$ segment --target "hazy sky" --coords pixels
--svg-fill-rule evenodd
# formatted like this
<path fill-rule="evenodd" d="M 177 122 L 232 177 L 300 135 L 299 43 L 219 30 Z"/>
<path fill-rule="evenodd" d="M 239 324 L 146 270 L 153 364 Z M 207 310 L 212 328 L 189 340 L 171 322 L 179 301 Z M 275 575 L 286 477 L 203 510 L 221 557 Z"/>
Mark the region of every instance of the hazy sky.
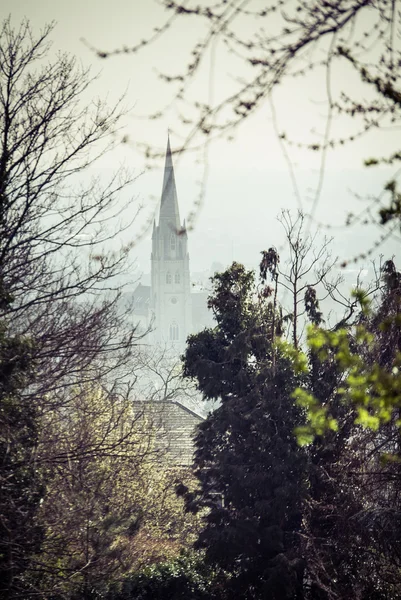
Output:
<path fill-rule="evenodd" d="M 108 98 L 111 103 L 125 92 L 129 110 L 124 131 L 130 141 L 100 161 L 98 168 L 107 172 L 123 161 L 140 174 L 145 163 L 137 145 L 146 142 L 164 151 L 168 127 L 172 130 L 171 145 L 182 144 L 175 105 L 165 109 L 170 99 L 169 88 L 158 80 L 158 70 L 175 74 L 185 62 L 186 51 L 200 32 L 191 20 L 184 20 L 149 47 L 134 55 L 121 55 L 101 60 L 81 40 L 105 50 L 133 45 L 150 34 L 155 26 L 161 25 L 167 17 L 162 8 L 152 0 L 68 0 L 1 0 L 0 11 L 2 19 L 10 13 L 15 25 L 26 15 L 36 31 L 48 22 L 55 20 L 53 51 L 66 51 L 77 56 L 84 65 L 90 65 L 99 76 L 89 94 Z M 275 217 L 282 208 L 296 209 L 297 204 L 287 166 L 273 128 L 270 110 L 267 105 L 243 125 L 232 142 L 221 140 L 211 146 L 208 159 L 209 171 L 205 199 L 189 241 L 192 272 L 209 269 L 213 260 L 226 264 L 235 259 L 251 266 L 257 265 L 260 250 L 273 245 L 280 246 L 283 236 Z M 363 157 L 383 154 L 395 148 L 399 137 L 397 132 L 388 131 L 373 134 L 350 146 L 328 156 L 325 178 L 316 216 L 318 221 L 335 226 L 344 224 L 346 212 L 363 210 L 364 205 L 355 195 L 377 195 L 392 173 L 390 169 L 367 170 L 362 167 Z M 319 78 L 312 78 L 308 82 L 298 79 L 282 86 L 274 96 L 280 129 L 289 131 L 293 139 L 302 140 L 309 136 L 312 129 L 323 129 L 325 121 L 325 85 Z M 236 66 L 221 47 L 216 47 L 211 76 L 208 59 L 199 79 L 190 91 L 193 98 L 209 94 L 211 81 L 216 101 L 232 88 Z M 176 161 L 176 180 L 182 220 L 190 213 L 198 196 L 198 184 L 203 176 L 203 152 L 193 152 Z M 309 210 L 319 174 L 319 156 L 304 150 L 290 151 L 305 212 Z M 350 229 L 339 227 L 327 231 L 321 226 L 321 233 L 335 236 L 335 251 L 343 259 L 368 248 L 380 232 L 371 228 Z M 162 174 L 161 169 L 139 177 L 130 193 L 145 205 L 141 218 L 146 220 L 154 209 L 161 190 Z M 140 270 L 149 271 L 150 234 L 134 248 Z M 164 108 L 162 120 L 150 121 L 140 117 Z M 389 253 L 397 251 L 398 241 L 393 240 L 385 251 Z M 339 83 L 349 73 L 337 73 Z M 338 135 L 346 134 L 339 123 Z M 140 224 L 129 235 L 134 237 Z"/>

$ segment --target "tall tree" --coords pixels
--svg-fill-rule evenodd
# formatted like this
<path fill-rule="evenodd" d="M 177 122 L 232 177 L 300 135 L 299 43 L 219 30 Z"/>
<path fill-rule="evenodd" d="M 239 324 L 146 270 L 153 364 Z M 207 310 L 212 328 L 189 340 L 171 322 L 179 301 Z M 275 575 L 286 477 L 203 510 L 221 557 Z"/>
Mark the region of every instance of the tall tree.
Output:
<path fill-rule="evenodd" d="M 323 315 L 320 309 L 320 303 L 329 297 L 349 313 L 352 303 L 339 293 L 342 281 L 341 276 L 330 278 L 338 258 L 332 256 L 330 249 L 331 239 L 325 238 L 319 239 L 317 231 L 312 235 L 306 224 L 307 216 L 300 211 L 293 215 L 287 210 L 282 210 L 279 219 L 284 228 L 286 240 L 285 251 L 288 251 L 287 260 L 282 264 L 281 258 L 275 249 L 262 252 L 263 257 L 260 266 L 260 274 L 263 282 L 270 278 L 274 283 L 274 304 L 280 304 L 284 321 L 287 325 L 287 330 L 295 348 L 301 347 L 305 336 L 305 325 L 308 320 L 318 324 L 322 321 Z M 289 294 L 289 300 L 285 305 L 279 303 L 279 299 Z"/>
<path fill-rule="evenodd" d="M 117 245 L 112 249 L 105 247 L 120 232 L 121 215 L 128 207 L 121 200 L 121 192 L 132 180 L 123 170 L 114 174 L 109 182 L 94 178 L 89 169 L 97 158 L 114 147 L 113 135 L 118 127 L 122 115 L 121 104 L 109 108 L 99 99 L 86 106 L 81 99 L 91 84 L 89 73 L 78 66 L 74 58 L 60 54 L 52 63 L 47 61 L 52 26 L 48 26 L 36 37 L 26 21 L 14 31 L 8 18 L 2 25 L 0 41 L 0 189 L 3 204 L 0 226 L 0 266 L 5 288 L 15 301 L 2 312 L 11 316 L 13 332 L 34 336 L 38 375 L 36 388 L 39 396 L 51 390 L 53 399 L 58 383 L 86 369 L 86 378 L 92 376 L 87 366 L 96 362 L 96 369 L 118 367 L 128 354 L 133 332 L 124 327 L 117 306 L 118 276 L 126 266 L 128 248 Z M 130 206 L 131 218 L 126 217 L 126 228 L 136 215 Z"/>
<path fill-rule="evenodd" d="M 313 329 L 309 339 L 310 369 L 303 395 L 299 395 L 300 402 L 308 408 L 310 443 L 308 450 L 310 458 L 308 500 L 304 519 L 307 544 L 308 572 L 312 598 L 324 599 L 353 597 L 386 599 L 400 596 L 399 562 L 401 534 L 396 524 L 399 514 L 399 378 L 397 366 L 399 359 L 399 333 L 398 322 L 400 277 L 392 261 L 387 261 L 383 267 L 384 286 L 372 303 L 373 309 L 368 307 L 366 296 L 361 291 L 362 311 L 356 313 L 354 323 L 330 331 L 321 327 Z"/>
<path fill-rule="evenodd" d="M 26 597 L 31 591 L 26 580 L 26 573 L 31 564 L 31 555 L 40 549 L 43 533 L 35 518 L 41 502 L 43 491 L 43 478 L 35 460 L 39 429 L 37 407 L 25 399 L 22 390 L 31 381 L 34 370 L 32 340 L 18 336 L 11 336 L 6 324 L 3 320 L 0 324 L 0 515 L 0 594 L 3 599 L 21 598 Z"/>
<path fill-rule="evenodd" d="M 0 375 L 1 427 L 1 575 L 2 597 L 28 597 L 30 580 L 25 576 L 33 552 L 37 553 L 40 535 L 35 532 L 35 516 L 41 496 L 41 472 L 46 474 L 44 463 L 37 463 L 38 438 L 51 442 L 40 431 L 40 425 L 63 407 L 67 410 L 77 383 L 106 379 L 113 394 L 126 374 L 135 336 L 118 308 L 118 276 L 126 264 L 128 248 L 105 249 L 105 245 L 120 230 L 117 217 L 125 209 L 118 196 L 131 179 L 124 172 L 116 173 L 109 182 L 94 179 L 88 170 L 97 158 L 113 147 L 113 137 L 121 117 L 121 104 L 108 108 L 101 100 L 85 105 L 81 100 L 91 82 L 90 74 L 78 66 L 73 58 L 61 54 L 48 63 L 50 25 L 35 36 L 26 20 L 15 30 L 7 18 L 0 29 L 0 273 L 1 371 Z"/>
<path fill-rule="evenodd" d="M 39 414 L 38 407 L 27 399 L 24 394 L 25 389 L 34 379 L 36 365 L 33 357 L 35 353 L 34 341 L 31 337 L 11 334 L 8 320 L 4 315 L 0 321 L 0 563 L 0 596 L 6 599 L 24 597 L 30 592 L 29 585 L 25 580 L 26 572 L 29 567 L 32 554 L 40 548 L 43 533 L 34 519 L 39 508 L 43 491 L 43 479 L 35 461 L 39 430 L 38 418 Z M 0 270 L 0 309 L 3 314 L 11 311 L 13 306 L 13 298 L 7 285 L 3 270 Z M 8 199 L 0 183 L 0 223 L 4 223 L 6 218 Z M 0 237 L 0 249 L 4 243 L 4 239 Z"/>
<path fill-rule="evenodd" d="M 195 473 L 199 481 L 199 488 L 193 493 L 184 490 L 188 510 L 198 512 L 207 507 L 205 525 L 196 546 L 206 549 L 207 560 L 233 572 L 228 586 L 237 597 L 286 599 L 302 597 L 303 563 L 300 551 L 301 509 L 305 479 L 305 454 L 297 445 L 293 431 L 301 416 L 291 397 L 296 378 L 291 360 L 284 349 L 278 349 L 273 370 L 272 331 L 273 308 L 267 298 L 257 292 L 253 273 L 234 263 L 225 273 L 214 275 L 212 294 L 209 301 L 218 326 L 189 337 L 184 360 L 184 375 L 196 379 L 199 388 L 206 399 L 220 398 L 222 404 L 201 424 L 196 438 Z"/>

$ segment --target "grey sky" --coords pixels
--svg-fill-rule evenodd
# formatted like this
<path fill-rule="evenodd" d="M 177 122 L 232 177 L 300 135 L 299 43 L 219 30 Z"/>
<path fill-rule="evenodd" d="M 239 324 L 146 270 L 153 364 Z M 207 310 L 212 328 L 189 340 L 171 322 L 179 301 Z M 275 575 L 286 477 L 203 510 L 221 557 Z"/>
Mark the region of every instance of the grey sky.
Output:
<path fill-rule="evenodd" d="M 101 72 L 90 92 L 113 101 L 126 91 L 126 104 L 132 108 L 126 120 L 125 129 L 129 142 L 101 161 L 97 168 L 107 172 L 123 161 L 140 173 L 145 163 L 136 145 L 144 141 L 164 151 L 168 126 L 173 130 L 171 141 L 173 147 L 182 143 L 174 105 L 167 110 L 161 120 L 149 121 L 138 117 L 168 105 L 170 90 L 158 80 L 157 69 L 175 74 L 184 63 L 183 57 L 199 31 L 193 28 L 193 21 L 186 21 L 138 54 L 117 56 L 102 61 L 84 45 L 82 38 L 97 47 L 106 50 L 132 45 L 148 35 L 166 19 L 163 9 L 151 0 L 72 0 L 68 2 L 39 0 L 3 0 L 0 7 L 1 18 L 11 14 L 15 25 L 24 16 L 29 18 L 35 31 L 51 20 L 56 20 L 53 49 L 74 53 L 84 65 L 92 65 L 94 72 Z M 232 141 L 221 140 L 211 146 L 208 161 L 210 167 L 205 199 L 189 241 L 192 271 L 207 270 L 215 259 L 225 265 L 233 259 L 255 266 L 261 250 L 271 245 L 281 246 L 282 232 L 275 218 L 282 208 L 296 209 L 297 204 L 286 164 L 274 131 L 270 111 L 267 105 L 243 126 Z M 356 199 L 353 193 L 377 195 L 393 172 L 389 169 L 366 170 L 362 166 L 363 157 L 382 154 L 394 150 L 399 140 L 398 132 L 388 131 L 371 135 L 328 156 L 326 174 L 316 217 L 323 224 L 342 226 L 347 212 L 363 210 L 364 204 Z M 294 140 L 303 140 L 309 136 L 312 128 L 323 129 L 325 114 L 325 89 L 317 76 L 307 82 L 297 79 L 279 88 L 275 100 L 280 129 L 289 131 Z M 203 151 L 198 151 L 175 160 L 177 189 L 182 219 L 190 213 L 198 196 L 198 183 L 203 177 Z M 304 210 L 309 210 L 319 174 L 319 155 L 300 149 L 291 149 L 291 156 L 296 172 Z M 346 258 L 367 249 L 380 232 L 374 228 L 349 229 L 340 227 L 327 230 L 321 226 L 321 232 L 335 237 L 335 252 Z M 142 220 L 146 220 L 154 209 L 161 190 L 162 173 L 161 169 L 141 176 L 131 191 L 144 205 Z M 214 97 L 218 100 L 232 85 L 236 66 L 221 48 L 217 48 L 212 75 Z M 134 249 L 140 269 L 149 271 L 150 234 Z M 209 61 L 191 92 L 193 98 L 210 92 Z M 341 121 L 333 125 L 339 136 L 346 134 L 345 125 Z M 388 243 L 387 253 L 397 252 L 398 240 Z M 337 73 L 338 81 L 349 73 Z"/>

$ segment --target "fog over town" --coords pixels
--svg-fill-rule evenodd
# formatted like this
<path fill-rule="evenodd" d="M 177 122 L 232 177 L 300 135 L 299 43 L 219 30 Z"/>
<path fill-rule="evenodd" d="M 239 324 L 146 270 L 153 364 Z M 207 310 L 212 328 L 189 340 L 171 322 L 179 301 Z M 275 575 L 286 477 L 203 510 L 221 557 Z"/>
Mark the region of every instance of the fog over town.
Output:
<path fill-rule="evenodd" d="M 401 598 L 401 275 L 400 254 L 401 0 L 53 0 L 1 0 L 0 15 L 0 600 L 391 600 Z"/>
<path fill-rule="evenodd" d="M 391 129 L 371 132 L 349 144 L 328 151 L 325 160 L 323 182 L 319 182 L 321 171 L 321 153 L 289 145 L 287 149 L 296 181 L 296 190 L 277 133 L 285 133 L 289 140 L 306 144 L 323 139 L 327 114 L 327 94 L 324 82 L 316 74 L 283 82 L 274 94 L 276 129 L 268 102 L 230 135 L 209 143 L 199 137 L 189 144 L 193 150 L 174 156 L 177 190 L 181 214 L 184 219 L 195 209 L 196 214 L 189 240 L 191 273 L 209 272 L 214 261 L 226 266 L 234 260 L 257 268 L 260 252 L 271 245 L 281 248 L 284 233 L 276 220 L 282 209 L 310 211 L 319 186 L 319 199 L 310 229 L 333 238 L 333 251 L 341 263 L 369 250 L 382 233 L 377 226 L 345 226 L 348 213 L 362 213 L 382 194 L 383 184 L 393 177 L 395 169 L 384 166 L 370 171 L 362 163 L 367 158 L 392 152 L 397 144 L 398 132 Z M 47 23 L 56 22 L 51 53 L 70 52 L 97 78 L 84 100 L 99 96 L 111 103 L 123 95 L 128 114 L 118 135 L 124 142 L 94 166 L 95 172 L 107 177 L 122 162 L 138 176 L 128 192 L 133 197 L 132 214 L 140 203 L 144 209 L 126 236 L 134 239 L 157 210 L 161 194 L 164 153 L 169 129 L 173 151 L 181 149 L 189 132 L 177 120 L 182 107 L 174 103 L 175 86 L 160 79 L 159 73 L 175 76 L 185 67 L 185 54 L 196 35 L 205 31 L 200 23 L 190 22 L 190 28 L 182 28 L 178 23 L 148 46 L 134 54 L 124 52 L 100 59 L 96 50 L 107 52 L 135 46 L 165 22 L 169 15 L 158 2 L 118 0 L 111 5 L 90 0 L 84 3 L 74 0 L 70 4 L 3 0 L 1 8 L 2 17 L 10 14 L 15 22 L 26 16 L 37 30 Z M 212 60 L 208 54 L 199 77 L 190 86 L 189 97 L 204 102 L 212 96 L 214 104 L 233 89 L 236 80 L 243 75 L 234 58 L 217 41 Z M 133 250 L 139 272 L 150 273 L 150 243 L 151 229 L 149 224 L 148 232 Z M 358 131 L 359 125 L 336 117 L 330 126 L 336 138 L 347 137 Z M 359 264 L 368 269 L 368 263 L 382 253 L 388 257 L 396 252 L 397 241 L 391 239 Z M 337 66 L 333 75 L 333 94 L 339 89 L 342 81 L 351 76 L 345 63 L 342 68 Z M 146 160 L 142 152 L 146 144 L 159 156 L 155 161 Z M 361 84 L 352 81 L 352 87 L 359 85 L 363 95 L 369 98 L 369 90 Z M 160 119 L 145 118 L 158 111 L 163 112 Z"/>

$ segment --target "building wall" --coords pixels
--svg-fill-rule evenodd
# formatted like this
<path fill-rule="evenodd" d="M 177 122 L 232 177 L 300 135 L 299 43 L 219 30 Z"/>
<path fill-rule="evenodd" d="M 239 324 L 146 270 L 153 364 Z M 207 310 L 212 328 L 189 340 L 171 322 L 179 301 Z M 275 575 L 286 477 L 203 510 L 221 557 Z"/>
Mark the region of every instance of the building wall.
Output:
<path fill-rule="evenodd" d="M 155 329 L 152 340 L 157 343 L 166 343 L 174 345 L 180 349 L 184 347 L 186 338 L 192 329 L 192 314 L 190 288 L 189 257 L 187 250 L 187 240 L 174 232 L 168 231 L 168 237 L 175 237 L 176 246 L 172 250 L 166 243 L 166 233 L 159 226 L 154 230 L 152 243 L 151 272 L 152 281 L 151 288 L 151 306 L 155 316 Z"/>

